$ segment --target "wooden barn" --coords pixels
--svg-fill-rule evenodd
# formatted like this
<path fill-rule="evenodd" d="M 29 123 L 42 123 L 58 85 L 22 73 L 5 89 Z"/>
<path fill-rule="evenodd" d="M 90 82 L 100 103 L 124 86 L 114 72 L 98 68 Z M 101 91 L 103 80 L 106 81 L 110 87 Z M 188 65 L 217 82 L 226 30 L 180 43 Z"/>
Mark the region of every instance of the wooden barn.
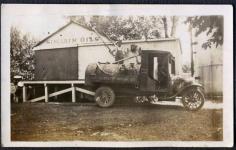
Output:
<path fill-rule="evenodd" d="M 86 67 L 84 63 L 81 63 L 86 60 L 90 61 L 95 58 L 92 56 L 96 56 L 96 61 L 101 61 L 105 58 L 108 59 L 112 59 L 112 58 L 101 40 L 94 31 L 84 27 L 74 22 L 71 22 L 61 28 L 54 33 L 44 39 L 40 42 L 34 47 L 36 59 L 36 65 L 35 80 L 76 80 L 85 78 L 78 72 L 82 72 L 82 68 Z M 106 38 L 102 36 L 102 37 L 107 44 L 109 42 Z"/>
<path fill-rule="evenodd" d="M 79 24 L 72 21 L 67 24 L 55 32 L 38 43 L 34 48 L 36 59 L 36 65 L 35 80 L 44 81 L 57 81 L 80 80 L 84 80 L 85 76 L 85 69 L 89 63 L 100 62 L 114 61 L 113 56 L 109 53 L 107 47 L 104 45 L 103 40 L 112 49 L 114 48 L 112 43 L 105 37 L 100 34 L 100 37 L 92 30 L 88 28 L 84 27 Z M 174 56 L 176 60 L 177 67 L 176 69 L 177 73 L 181 73 L 181 46 L 179 40 L 171 38 L 173 39 L 162 39 L 144 40 L 122 41 L 122 45 L 125 49 L 129 49 L 132 44 L 138 45 L 143 50 L 163 50 L 170 51 Z M 99 38 L 102 37 L 103 41 Z"/>

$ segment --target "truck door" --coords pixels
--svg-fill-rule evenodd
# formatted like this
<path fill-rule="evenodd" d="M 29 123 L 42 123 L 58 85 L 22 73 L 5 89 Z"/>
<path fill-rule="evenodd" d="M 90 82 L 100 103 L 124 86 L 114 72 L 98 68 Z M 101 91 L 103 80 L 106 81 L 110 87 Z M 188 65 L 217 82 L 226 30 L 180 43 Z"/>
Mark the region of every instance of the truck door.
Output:
<path fill-rule="evenodd" d="M 169 66 L 168 55 L 163 55 L 161 58 L 160 56 L 158 69 L 159 73 L 158 71 L 159 86 L 161 89 L 165 89 L 168 88 L 169 84 Z"/>
<path fill-rule="evenodd" d="M 157 70 L 153 67 L 157 67 L 158 64 L 153 62 L 158 60 L 158 58 L 151 55 L 151 54 L 149 55 L 145 53 L 144 52 L 141 56 L 142 59 L 141 62 L 140 74 L 139 79 L 140 83 L 139 87 L 141 91 L 153 92 L 156 91 L 156 85 L 157 81 L 155 81 L 155 78 L 158 78 L 157 73 L 154 78 L 154 75 Z"/>

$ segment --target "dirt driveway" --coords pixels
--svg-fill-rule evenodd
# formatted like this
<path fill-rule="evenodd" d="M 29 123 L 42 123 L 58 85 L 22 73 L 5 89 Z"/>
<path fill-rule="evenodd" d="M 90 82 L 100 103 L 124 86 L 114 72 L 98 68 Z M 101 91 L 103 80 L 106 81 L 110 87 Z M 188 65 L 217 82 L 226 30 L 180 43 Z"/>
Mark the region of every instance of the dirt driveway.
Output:
<path fill-rule="evenodd" d="M 150 141 L 170 141 L 174 140 L 183 141 L 200 141 L 205 140 L 209 141 L 222 140 L 223 136 L 222 123 L 222 109 L 203 109 L 196 112 L 191 112 L 184 110 L 181 106 L 147 105 L 142 104 L 128 105 L 118 104 L 110 108 L 99 108 L 93 104 L 51 103 L 26 103 L 22 104 L 12 104 L 11 121 L 11 139 L 14 141 L 49 141 L 68 140 L 103 141 L 107 140 L 112 141 L 137 141 L 141 140 Z"/>

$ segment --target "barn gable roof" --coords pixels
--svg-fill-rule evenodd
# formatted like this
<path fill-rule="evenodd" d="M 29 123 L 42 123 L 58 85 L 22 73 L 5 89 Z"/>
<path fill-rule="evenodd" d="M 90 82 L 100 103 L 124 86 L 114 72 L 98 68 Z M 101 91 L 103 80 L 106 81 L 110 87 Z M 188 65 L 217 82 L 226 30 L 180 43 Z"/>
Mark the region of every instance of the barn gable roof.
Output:
<path fill-rule="evenodd" d="M 34 47 L 36 47 L 43 43 L 47 40 L 53 36 L 67 27 L 72 24 L 75 24 L 81 27 L 90 31 L 93 31 L 94 32 L 92 29 L 78 23 L 72 20 L 71 21 L 57 30 L 42 40 L 37 43 Z"/>

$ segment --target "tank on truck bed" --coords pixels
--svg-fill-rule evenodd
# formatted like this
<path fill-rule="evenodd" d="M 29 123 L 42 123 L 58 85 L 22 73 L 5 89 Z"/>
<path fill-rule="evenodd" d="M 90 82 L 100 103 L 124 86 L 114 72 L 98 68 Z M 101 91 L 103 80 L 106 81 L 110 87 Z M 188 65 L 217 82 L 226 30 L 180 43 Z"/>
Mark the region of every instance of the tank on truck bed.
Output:
<path fill-rule="evenodd" d="M 103 83 L 104 84 L 115 84 L 119 85 L 122 84 L 137 85 L 138 83 L 138 77 L 140 70 L 140 64 L 131 64 L 128 66 L 123 65 L 125 64 L 120 64 L 102 63 L 96 63 L 88 65 L 85 75 L 86 73 L 85 83 L 86 85 L 91 86 L 95 84 Z"/>

